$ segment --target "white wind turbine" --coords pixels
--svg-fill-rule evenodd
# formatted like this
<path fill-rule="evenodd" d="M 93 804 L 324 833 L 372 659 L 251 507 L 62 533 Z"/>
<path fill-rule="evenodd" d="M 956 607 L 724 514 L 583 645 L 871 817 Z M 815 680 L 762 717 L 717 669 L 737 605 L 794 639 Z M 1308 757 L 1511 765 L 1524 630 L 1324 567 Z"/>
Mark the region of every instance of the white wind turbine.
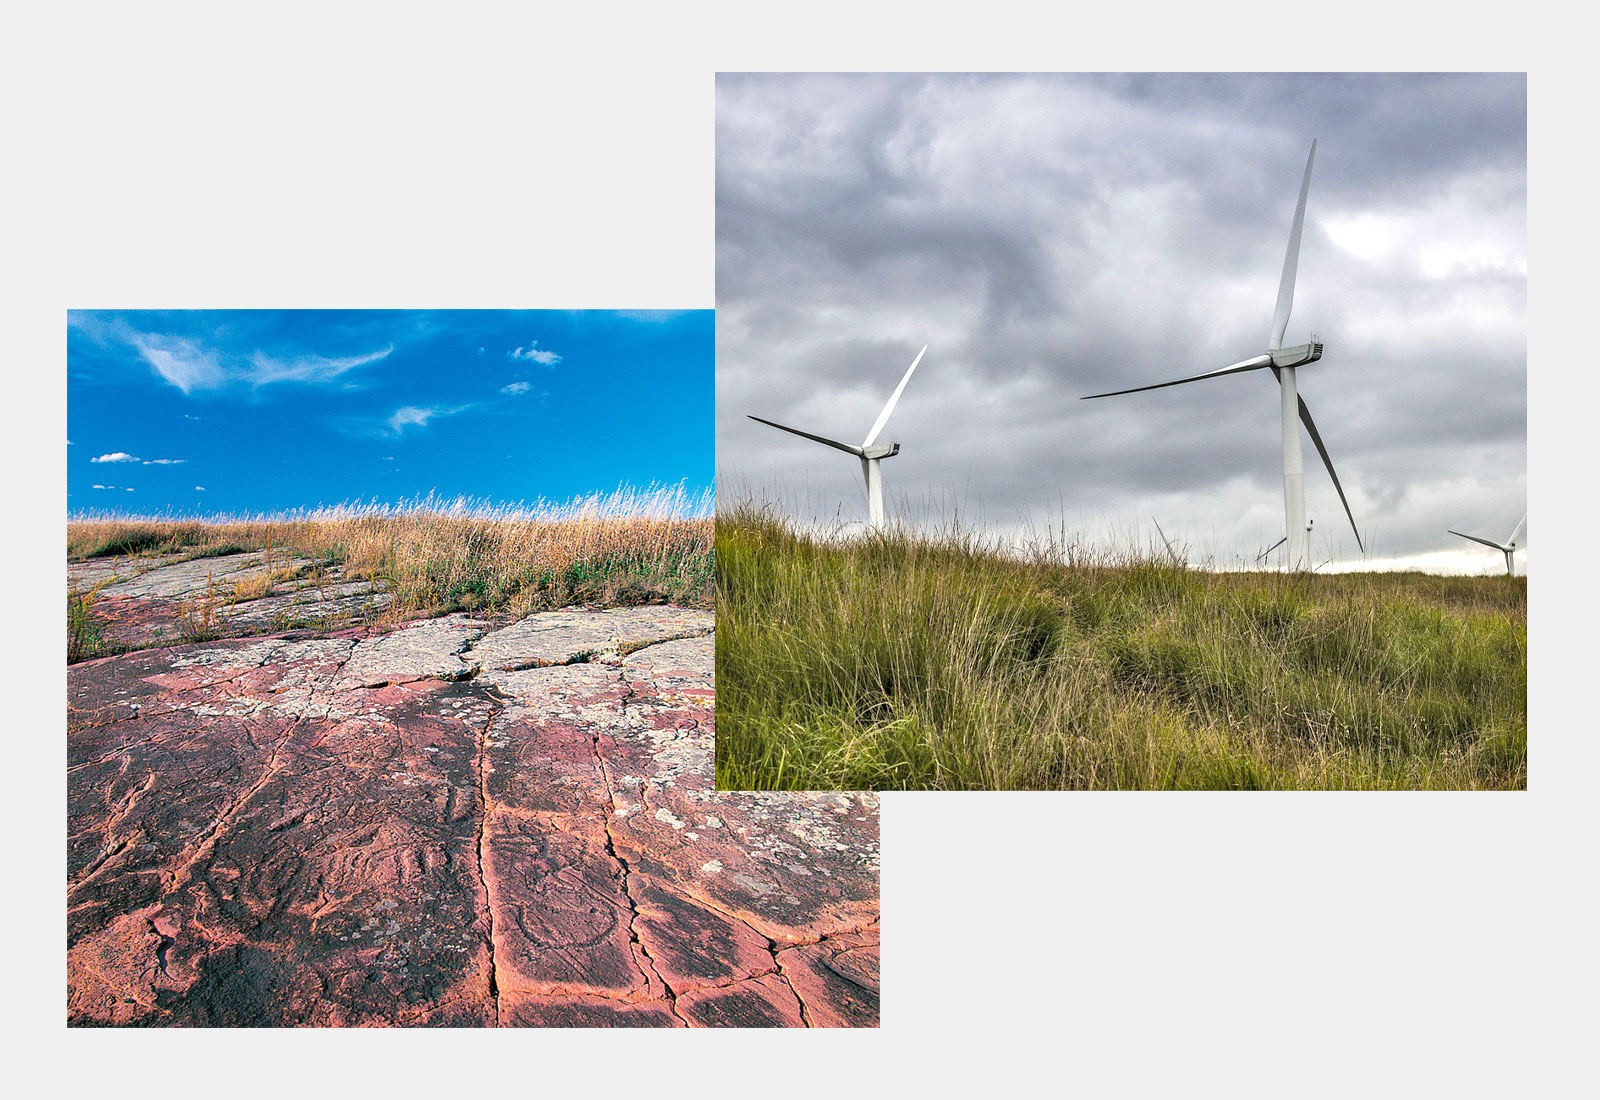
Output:
<path fill-rule="evenodd" d="M 1092 399 L 1167 387 L 1224 375 L 1270 368 L 1280 384 L 1286 536 L 1290 566 L 1299 569 L 1310 568 L 1309 529 L 1305 514 L 1303 465 L 1298 420 L 1303 423 L 1328 471 L 1363 553 L 1365 549 L 1335 470 L 1305 402 L 1297 393 L 1296 367 L 1319 360 L 1324 346 L 1319 342 L 1287 347 L 1281 346 L 1291 311 L 1307 196 L 1316 147 L 1313 140 L 1304 173 L 1281 276 L 1270 339 L 1266 353 L 1210 372 L 1162 383 L 1092 395 L 1082 399 Z"/>
<path fill-rule="evenodd" d="M 881 460 L 899 453 L 900 445 L 897 441 L 879 446 L 876 441 L 886 424 L 907 383 L 927 349 L 924 345 L 903 376 L 861 445 L 856 446 L 840 442 L 748 414 L 748 418 L 855 455 L 860 459 L 867 495 L 869 525 L 876 530 L 884 526 L 883 492 L 880 466 Z"/>
<path fill-rule="evenodd" d="M 1163 543 L 1170 562 L 1176 567 L 1183 568 L 1187 567 L 1187 563 L 1175 548 L 1173 541 L 1167 538 L 1158 521 L 1152 516 L 1152 522 Z"/>
<path fill-rule="evenodd" d="M 1451 530 L 1447 532 L 1499 550 L 1504 553 L 1507 575 L 1514 575 L 1513 556 L 1517 545 L 1515 540 L 1527 518 L 1526 512 L 1509 537 L 1503 545 L 1486 539 Z"/>

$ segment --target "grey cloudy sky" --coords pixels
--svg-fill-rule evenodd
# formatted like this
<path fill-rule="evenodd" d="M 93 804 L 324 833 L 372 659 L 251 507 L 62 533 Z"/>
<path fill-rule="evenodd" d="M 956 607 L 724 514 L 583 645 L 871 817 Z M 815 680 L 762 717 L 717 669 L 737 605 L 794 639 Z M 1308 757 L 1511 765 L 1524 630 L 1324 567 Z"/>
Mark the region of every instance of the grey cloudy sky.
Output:
<path fill-rule="evenodd" d="M 1264 351 L 1301 172 L 1312 138 L 1319 140 L 1288 342 L 1325 341 L 1324 359 L 1299 371 L 1301 388 L 1340 474 L 1372 559 L 1447 571 L 1504 568 L 1499 554 L 1446 535 L 1446 527 L 1503 539 L 1526 509 L 1526 79 L 1521 75 L 799 75 L 719 75 L 717 82 L 717 460 L 722 504 L 745 492 L 810 521 L 860 520 L 865 500 L 855 459 L 744 419 L 748 412 L 858 444 L 919 347 L 930 345 L 884 436 L 904 446 L 883 468 L 890 513 L 973 521 L 996 533 L 1060 523 L 1103 539 L 1145 538 L 1152 516 L 1195 557 L 1228 563 L 1281 537 L 1283 509 L 1277 384 L 1263 371 L 1087 403 L 1082 395 L 1201 373 Z M 1307 503 L 1318 557 L 1359 558 L 1332 484 L 1306 440 Z"/>

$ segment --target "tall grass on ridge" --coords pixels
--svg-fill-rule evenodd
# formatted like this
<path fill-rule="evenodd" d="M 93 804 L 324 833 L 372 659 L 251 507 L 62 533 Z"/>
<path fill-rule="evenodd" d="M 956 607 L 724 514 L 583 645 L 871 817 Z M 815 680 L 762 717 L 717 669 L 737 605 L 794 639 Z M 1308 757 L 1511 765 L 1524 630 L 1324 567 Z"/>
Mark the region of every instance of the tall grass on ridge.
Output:
<path fill-rule="evenodd" d="M 431 496 L 397 504 L 345 504 L 271 514 L 227 515 L 206 518 L 85 513 L 69 516 L 67 548 L 71 560 L 128 554 L 148 561 L 189 559 L 242 551 L 294 552 L 328 566 L 342 565 L 344 579 L 364 577 L 386 582 L 395 599 L 386 615 L 392 619 L 458 609 L 525 612 L 576 603 L 606 606 L 668 602 L 709 608 L 714 598 L 711 493 L 689 493 L 682 486 L 652 487 L 586 496 L 567 502 L 504 506 L 465 498 L 442 499 Z"/>
<path fill-rule="evenodd" d="M 745 507 L 718 520 L 718 785 L 723 788 L 1519 788 L 1526 784 L 1526 587 L 1524 578 L 1448 578 L 1409 574 L 1202 573 L 1140 556 L 1021 560 L 958 530 L 932 536 L 893 532 L 846 540 L 802 534 L 772 516 Z"/>

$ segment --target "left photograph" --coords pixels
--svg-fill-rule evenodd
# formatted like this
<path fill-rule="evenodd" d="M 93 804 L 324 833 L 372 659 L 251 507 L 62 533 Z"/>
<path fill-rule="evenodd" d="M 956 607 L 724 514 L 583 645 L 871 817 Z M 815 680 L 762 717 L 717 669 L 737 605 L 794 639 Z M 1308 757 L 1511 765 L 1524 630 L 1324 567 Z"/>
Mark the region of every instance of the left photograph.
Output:
<path fill-rule="evenodd" d="M 711 311 L 77 311 L 67 320 L 67 1015 L 71 1026 L 869 1027 L 878 1025 L 878 801 L 871 793 L 749 793 L 714 789 L 713 315 Z"/>

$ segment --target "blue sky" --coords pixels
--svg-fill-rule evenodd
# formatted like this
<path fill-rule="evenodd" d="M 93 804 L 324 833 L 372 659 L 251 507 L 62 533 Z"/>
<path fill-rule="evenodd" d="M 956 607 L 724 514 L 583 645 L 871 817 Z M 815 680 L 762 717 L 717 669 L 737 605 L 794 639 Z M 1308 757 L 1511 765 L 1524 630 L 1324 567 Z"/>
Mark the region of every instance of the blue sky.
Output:
<path fill-rule="evenodd" d="M 269 511 L 369 500 L 392 502 L 433 492 L 506 504 L 570 498 L 619 486 L 684 483 L 691 492 L 711 485 L 713 460 L 713 316 L 711 311 L 340 311 L 336 310 L 94 311 L 68 313 L 68 510 L 197 514 Z"/>

